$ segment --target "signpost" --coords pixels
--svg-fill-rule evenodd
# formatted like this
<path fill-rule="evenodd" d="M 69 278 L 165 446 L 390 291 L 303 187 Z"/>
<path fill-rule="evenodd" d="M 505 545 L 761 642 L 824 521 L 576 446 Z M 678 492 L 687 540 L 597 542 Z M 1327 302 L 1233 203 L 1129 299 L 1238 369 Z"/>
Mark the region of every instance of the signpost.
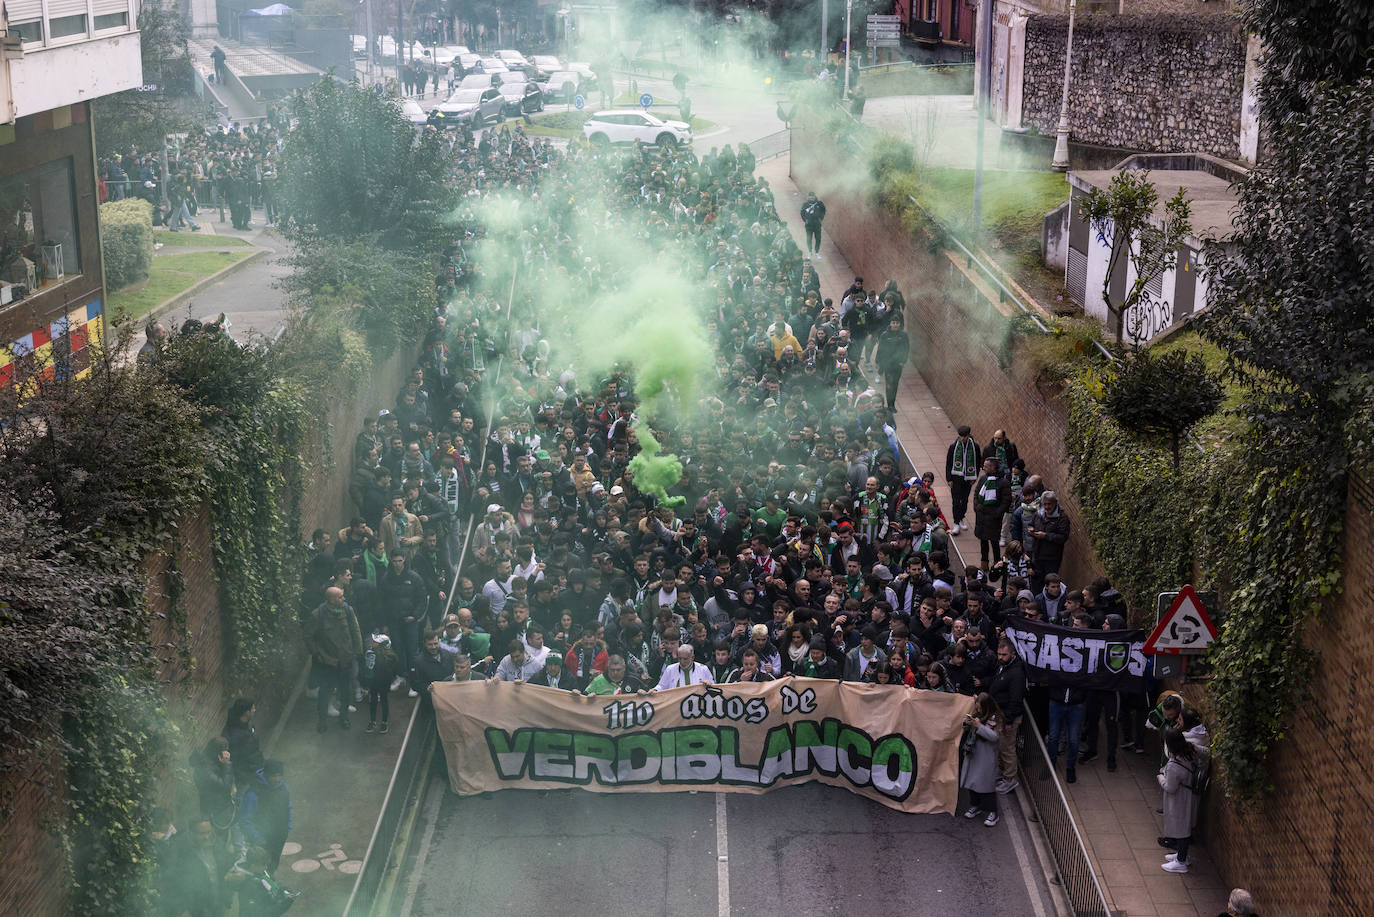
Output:
<path fill-rule="evenodd" d="M 894 15 L 869 15 L 866 20 L 867 28 L 867 44 L 873 48 L 896 48 L 900 46 L 900 39 L 901 17 Z"/>
<path fill-rule="evenodd" d="M 1205 654 L 1216 639 L 1217 630 L 1206 607 L 1209 603 L 1215 610 L 1216 598 L 1214 592 L 1202 597 L 1191 585 L 1184 585 L 1178 593 L 1161 593 L 1157 600 L 1157 624 L 1143 646 L 1143 651 L 1154 657 L 1154 671 L 1157 678 L 1182 677 L 1186 671 L 1185 656 Z"/>
<path fill-rule="evenodd" d="M 652 107 L 654 101 L 653 96 L 649 93 L 646 92 L 640 95 L 639 100 L 640 105 L 647 111 L 648 109 Z"/>
<path fill-rule="evenodd" d="M 573 107 L 577 110 L 582 110 L 585 106 L 585 100 L 584 95 L 578 94 L 573 97 Z"/>

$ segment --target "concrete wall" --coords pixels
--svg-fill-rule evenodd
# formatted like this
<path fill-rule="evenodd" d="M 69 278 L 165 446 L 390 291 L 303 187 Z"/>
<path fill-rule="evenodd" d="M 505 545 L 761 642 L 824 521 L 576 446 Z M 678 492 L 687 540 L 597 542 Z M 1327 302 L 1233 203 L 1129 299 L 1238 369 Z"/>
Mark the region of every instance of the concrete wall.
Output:
<path fill-rule="evenodd" d="M 1075 528 L 1066 549 L 1063 575 L 1074 588 L 1103 573 L 1081 525 L 1078 503 L 1071 491 L 1065 446 L 1066 409 L 1057 392 L 1039 387 L 1034 370 L 1017 360 L 1005 369 L 1000 365 L 1008 318 L 968 282 L 941 249 L 933 250 L 925 238 L 914 239 L 863 190 L 849 187 L 842 193 L 843 205 L 829 208 L 825 227 L 857 274 L 878 285 L 894 278 L 906 296 L 914 364 L 954 425 L 968 423 L 982 443 L 1000 426 L 1007 429 L 1032 473 L 1042 474 L 1048 486 L 1057 490 Z M 840 147 L 833 137 L 798 121 L 792 132 L 791 174 L 801 188 L 836 188 L 836 175 L 854 176 L 867 174 L 848 149 Z"/>
<path fill-rule="evenodd" d="M 1066 200 L 1065 203 L 1046 214 L 1042 223 L 1041 249 L 1044 263 L 1049 266 L 1064 270 L 1066 266 L 1070 234 L 1069 223 L 1070 205 Z"/>
<path fill-rule="evenodd" d="M 1239 157 L 1241 147 L 1243 99 L 1247 64 L 1247 39 L 1236 20 L 1228 15 L 1154 15 L 1150 16 L 1079 16 L 1075 22 L 1070 100 L 1070 125 L 1073 138 L 1082 143 L 1147 151 L 1201 151 L 1229 158 Z M 1057 126 L 1062 94 L 1067 17 L 1035 14 L 1027 20 L 1021 124 L 1051 135 Z"/>

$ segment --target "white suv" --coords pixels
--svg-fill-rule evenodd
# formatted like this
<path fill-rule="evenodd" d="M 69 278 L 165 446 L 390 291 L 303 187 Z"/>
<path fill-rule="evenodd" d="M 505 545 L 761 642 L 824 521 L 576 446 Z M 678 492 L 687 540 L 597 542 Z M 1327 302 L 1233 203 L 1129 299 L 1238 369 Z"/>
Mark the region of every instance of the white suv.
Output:
<path fill-rule="evenodd" d="M 642 111 L 624 109 L 598 112 L 592 115 L 584 122 L 583 131 L 585 137 L 594 145 L 603 145 L 634 142 L 655 143 L 666 147 L 684 143 L 690 144 L 692 139 L 690 126 L 684 122 L 672 120 L 664 120 Z"/>

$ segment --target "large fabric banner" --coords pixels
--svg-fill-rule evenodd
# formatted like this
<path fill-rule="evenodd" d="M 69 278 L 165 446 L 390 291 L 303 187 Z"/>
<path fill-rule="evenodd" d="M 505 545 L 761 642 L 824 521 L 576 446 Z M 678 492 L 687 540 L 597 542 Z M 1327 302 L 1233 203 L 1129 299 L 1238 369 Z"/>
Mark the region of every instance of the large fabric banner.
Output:
<path fill-rule="evenodd" d="M 1147 660 L 1142 648 L 1147 634 L 1142 630 L 1097 630 L 1077 629 L 1019 618 L 1008 618 L 1004 625 L 1005 635 L 1015 643 L 1032 681 L 1049 686 L 1068 686 L 1126 692 L 1144 691 Z"/>
<path fill-rule="evenodd" d="M 669 792 L 690 789 L 752 793 L 813 781 L 839 786 L 904 812 L 953 812 L 958 797 L 958 747 L 965 715 L 973 710 L 973 698 L 894 686 L 845 683 L 823 679 L 789 678 L 769 682 L 683 687 L 647 694 L 588 696 L 540 686 L 495 681 L 434 684 L 432 696 L 453 790 L 463 796 L 507 788 L 544 789 L 578 786 L 593 792 Z"/>

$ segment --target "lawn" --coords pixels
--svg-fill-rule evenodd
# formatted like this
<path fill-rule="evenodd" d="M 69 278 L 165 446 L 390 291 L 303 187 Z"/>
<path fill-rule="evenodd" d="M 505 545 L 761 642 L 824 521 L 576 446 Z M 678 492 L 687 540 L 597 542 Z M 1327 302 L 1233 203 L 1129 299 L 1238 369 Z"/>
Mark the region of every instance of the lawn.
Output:
<path fill-rule="evenodd" d="M 249 244 L 246 240 L 234 236 L 196 233 L 192 232 L 173 232 L 166 230 L 154 230 L 154 242 L 166 246 L 189 247 L 234 247 L 245 246 Z"/>
<path fill-rule="evenodd" d="M 154 256 L 149 278 L 108 294 L 108 304 L 113 315 L 124 315 L 131 319 L 139 319 L 167 300 L 183 292 L 201 280 L 250 256 L 253 252 L 242 246 L 236 246 L 242 250 L 215 252 L 201 252 Z"/>
<path fill-rule="evenodd" d="M 562 138 L 571 138 L 581 136 L 583 123 L 593 112 L 586 110 L 549 113 L 533 116 L 531 124 L 525 125 L 524 129 L 527 135 Z M 715 130 L 719 126 L 714 122 L 694 116 L 691 121 L 691 129 L 697 135 Z M 670 119 L 676 120 L 675 112 Z"/>

